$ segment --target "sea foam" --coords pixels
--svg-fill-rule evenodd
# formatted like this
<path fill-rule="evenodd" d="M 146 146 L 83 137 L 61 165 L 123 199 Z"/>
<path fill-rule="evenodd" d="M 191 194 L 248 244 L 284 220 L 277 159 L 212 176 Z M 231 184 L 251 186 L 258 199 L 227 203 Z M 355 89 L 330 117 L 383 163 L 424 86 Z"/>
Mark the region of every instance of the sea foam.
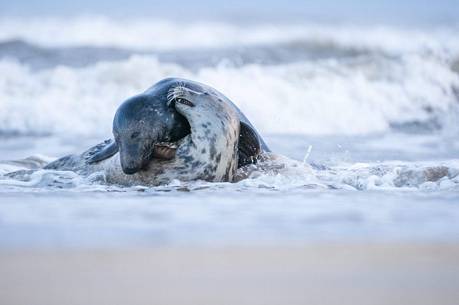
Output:
<path fill-rule="evenodd" d="M 49 55 L 49 64 L 38 70 L 24 57 L 16 56 L 13 51 L 0 58 L 0 133 L 47 134 L 110 135 L 111 121 L 116 108 L 128 97 L 140 93 L 163 78 L 172 76 L 187 78 L 206 83 L 218 89 L 234 101 L 262 133 L 333 134 L 364 134 L 387 131 L 395 126 L 429 126 L 435 128 L 451 129 L 455 126 L 458 110 L 459 76 L 454 67 L 459 55 L 459 29 L 453 26 L 441 28 L 415 29 L 380 26 L 367 26 L 303 24 L 283 24 L 279 25 L 257 24 L 238 25 L 222 22 L 193 21 L 186 24 L 176 21 L 139 19 L 117 20 L 112 18 L 92 16 L 88 17 L 29 19 L 6 17 L 0 19 L 0 41 L 6 42 L 20 39 L 30 46 L 42 46 L 36 50 L 32 48 L 29 52 L 38 52 L 41 60 L 48 60 L 43 54 L 52 54 L 56 47 L 79 54 L 75 46 L 88 47 L 96 54 L 99 47 L 114 47 L 130 50 L 117 60 L 99 58 L 96 62 L 78 67 L 62 63 Z M 196 53 L 211 49 L 218 60 L 195 66 L 183 64 L 179 59 L 189 50 Z M 260 46 L 267 46 L 263 53 L 264 59 L 272 56 L 271 60 L 258 62 Z M 252 60 L 239 62 L 237 56 L 249 56 Z M 238 55 L 228 52 L 229 48 L 236 48 Z M 170 58 L 166 54 L 180 54 Z M 58 52 L 57 57 L 66 55 Z M 161 56 L 155 50 L 162 50 Z M 7 43 L 3 47 L 13 47 Z"/>
<path fill-rule="evenodd" d="M 395 124 L 420 123 L 436 120 L 440 126 L 452 121 L 449 116 L 457 112 L 457 89 L 459 85 L 459 76 L 437 58 L 424 58 L 417 55 L 408 55 L 394 60 L 384 57 L 376 58 L 358 58 L 346 61 L 338 61 L 333 59 L 311 62 L 302 62 L 271 66 L 252 64 L 239 67 L 224 65 L 205 67 L 194 71 L 172 63 L 163 63 L 151 56 L 133 56 L 126 61 L 104 62 L 82 68 L 59 66 L 49 69 L 36 71 L 16 61 L 8 59 L 0 60 L 0 131 L 27 134 L 57 134 L 106 135 L 110 133 L 112 120 L 115 110 L 126 98 L 142 92 L 162 78 L 173 76 L 188 78 L 208 84 L 220 90 L 238 105 L 260 131 L 270 133 L 333 134 L 362 134 L 385 131 Z"/>

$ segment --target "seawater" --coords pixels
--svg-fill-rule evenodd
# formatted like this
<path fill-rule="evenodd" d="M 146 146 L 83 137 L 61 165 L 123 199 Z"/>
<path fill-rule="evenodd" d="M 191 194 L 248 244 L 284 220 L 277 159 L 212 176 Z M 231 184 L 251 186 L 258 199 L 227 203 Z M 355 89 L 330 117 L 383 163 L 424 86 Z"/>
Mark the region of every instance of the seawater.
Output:
<path fill-rule="evenodd" d="M 1 18 L 0 23 L 0 238 L 1 247 L 56 246 L 109 246 L 167 244 L 298 243 L 310 241 L 370 241 L 401 240 L 457 241 L 459 236 L 459 29 L 453 25 L 421 28 L 319 24 L 252 24 L 245 26 L 224 22 L 191 21 L 185 28 L 179 21 L 137 19 L 121 23 L 107 17 L 77 19 L 50 18 L 31 19 L 26 23 L 19 18 Z M 103 174 L 84 177 L 72 172 L 41 170 L 43 165 L 64 154 L 78 153 L 111 136 L 111 120 L 116 109 L 123 100 L 146 89 L 161 79 L 170 76 L 189 78 L 211 85 L 231 98 L 253 123 L 279 158 L 274 165 L 254 172 L 249 178 L 236 183 L 176 182 L 158 187 L 123 187 L 105 184 Z M 28 174 L 13 179 L 9 174 L 18 170 L 29 170 Z"/>

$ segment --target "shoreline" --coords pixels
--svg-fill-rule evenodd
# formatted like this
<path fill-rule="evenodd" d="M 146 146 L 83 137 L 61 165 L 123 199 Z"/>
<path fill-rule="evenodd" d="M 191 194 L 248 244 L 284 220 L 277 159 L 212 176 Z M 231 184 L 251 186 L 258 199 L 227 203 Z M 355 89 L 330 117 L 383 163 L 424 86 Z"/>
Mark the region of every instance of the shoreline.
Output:
<path fill-rule="evenodd" d="M 459 243 L 313 243 L 300 246 L 243 246 L 209 247 L 205 246 L 107 249 L 13 250 L 0 250 L 0 303 L 12 305 L 19 304 L 99 304 L 252 304 L 286 304 L 290 305 L 301 304 L 456 304 L 459 297 Z"/>

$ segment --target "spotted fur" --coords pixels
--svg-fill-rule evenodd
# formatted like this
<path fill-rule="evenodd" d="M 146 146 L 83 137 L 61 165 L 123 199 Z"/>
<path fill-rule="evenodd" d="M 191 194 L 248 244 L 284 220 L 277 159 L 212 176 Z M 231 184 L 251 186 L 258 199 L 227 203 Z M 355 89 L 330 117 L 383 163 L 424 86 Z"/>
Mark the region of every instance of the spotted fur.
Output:
<path fill-rule="evenodd" d="M 178 142 L 175 157 L 171 160 L 153 160 L 146 169 L 131 175 L 124 174 L 120 165 L 119 153 L 110 158 L 91 165 L 84 161 L 92 154 L 95 148 L 100 149 L 104 148 L 98 146 L 89 150 L 81 155 L 79 167 L 72 163 L 73 168 L 83 173 L 88 174 L 98 171 L 104 171 L 107 182 L 125 185 L 156 185 L 168 183 L 175 179 L 183 181 L 199 180 L 214 181 L 232 181 L 238 166 L 238 144 L 240 129 L 240 123 L 238 115 L 234 108 L 222 101 L 213 93 L 205 91 L 200 92 L 191 89 L 180 83 L 170 89 L 167 95 L 167 101 L 169 105 L 175 107 L 177 111 L 187 119 L 192 132 Z M 62 166 L 61 162 L 56 161 L 58 166 Z"/>

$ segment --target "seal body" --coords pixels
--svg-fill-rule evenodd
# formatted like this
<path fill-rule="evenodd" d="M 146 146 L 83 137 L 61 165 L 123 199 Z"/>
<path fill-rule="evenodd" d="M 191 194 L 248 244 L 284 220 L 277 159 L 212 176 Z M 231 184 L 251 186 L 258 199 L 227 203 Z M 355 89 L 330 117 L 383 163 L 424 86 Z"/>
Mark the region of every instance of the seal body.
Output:
<path fill-rule="evenodd" d="M 185 181 L 199 180 L 212 181 L 232 181 L 238 166 L 238 146 L 240 122 L 236 112 L 224 102 L 214 102 L 215 96 L 210 93 L 203 93 L 191 90 L 185 87 L 178 86 L 171 89 L 168 96 L 168 104 L 172 106 L 182 115 L 186 118 L 190 125 L 191 133 L 178 141 L 174 159 L 168 160 L 159 160 L 155 162 L 150 162 L 147 168 L 132 175 L 127 175 L 122 172 L 117 158 L 112 158 L 98 165 L 105 171 L 107 181 L 112 183 L 157 185 L 168 183 L 174 179 Z"/>
<path fill-rule="evenodd" d="M 92 148 L 80 155 L 67 156 L 57 160 L 45 167 L 49 169 L 72 170 L 86 174 L 100 170 L 104 171 L 109 182 L 154 184 L 166 183 L 172 179 L 189 180 L 201 179 L 211 181 L 232 181 L 233 166 L 239 167 L 256 162 L 257 157 L 263 152 L 270 152 L 268 147 L 241 111 L 224 95 L 211 87 L 197 82 L 176 78 L 168 78 L 159 82 L 143 93 L 127 100 L 118 109 L 113 120 L 113 132 L 115 140 L 108 140 Z"/>
<path fill-rule="evenodd" d="M 87 165 L 87 160 L 91 158 L 95 152 L 102 150 L 111 145 L 113 141 L 107 141 L 96 146 L 78 156 L 70 156 L 62 158 L 48 165 L 48 169 L 74 170 L 87 175 L 97 172 L 103 172 L 107 182 L 125 185 L 155 185 L 164 184 L 176 179 L 183 181 L 199 180 L 214 181 L 232 181 L 238 166 L 238 145 L 240 129 L 240 120 L 234 109 L 223 102 L 215 102 L 215 95 L 207 92 L 197 92 L 181 86 L 176 86 L 171 89 L 168 95 L 168 105 L 174 108 L 187 119 L 190 127 L 190 133 L 176 143 L 175 156 L 169 160 L 155 160 L 149 163 L 147 167 L 136 173 L 128 175 L 123 172 L 119 152 L 114 156 L 91 165 Z"/>

